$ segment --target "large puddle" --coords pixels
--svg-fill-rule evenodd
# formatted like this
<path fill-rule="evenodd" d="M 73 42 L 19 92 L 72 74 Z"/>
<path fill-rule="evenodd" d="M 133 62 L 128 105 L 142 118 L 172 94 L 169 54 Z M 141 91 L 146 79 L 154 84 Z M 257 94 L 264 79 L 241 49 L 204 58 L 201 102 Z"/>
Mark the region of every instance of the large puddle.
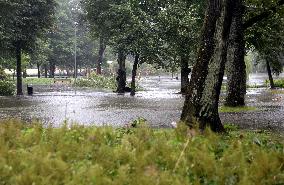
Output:
<path fill-rule="evenodd" d="M 178 94 L 180 86 L 180 82 L 170 77 L 150 77 L 141 79 L 140 84 L 145 91 L 138 92 L 135 97 L 131 97 L 129 94 L 121 95 L 107 91 L 88 89 L 74 89 L 69 87 L 55 86 L 35 86 L 34 89 L 35 92 L 33 96 L 13 97 L 0 97 L 0 118 L 17 118 L 29 121 L 32 120 L 39 120 L 45 123 L 50 123 L 56 126 L 61 125 L 66 119 L 69 123 L 73 122 L 88 125 L 103 125 L 122 126 L 140 117 L 146 118 L 152 127 L 169 127 L 171 123 L 179 119 L 184 99 L 182 95 Z M 248 104 L 270 106 L 274 95 L 264 93 L 268 90 L 264 89 L 250 90 L 248 92 Z M 262 83 L 267 76 L 262 75 Z M 260 79 L 258 74 L 255 81 Z"/>

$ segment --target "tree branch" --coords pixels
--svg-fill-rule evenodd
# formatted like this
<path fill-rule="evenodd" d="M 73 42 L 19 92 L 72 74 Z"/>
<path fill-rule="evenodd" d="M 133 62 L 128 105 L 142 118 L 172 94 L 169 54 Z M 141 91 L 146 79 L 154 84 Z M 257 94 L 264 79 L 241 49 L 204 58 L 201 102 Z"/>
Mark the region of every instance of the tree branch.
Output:
<path fill-rule="evenodd" d="M 259 22 L 268 17 L 273 13 L 276 12 L 277 8 L 278 7 L 284 4 L 284 0 L 279 0 L 276 6 L 274 6 L 263 12 L 251 18 L 244 23 L 244 29 L 246 29 L 252 26 L 256 23 Z"/>

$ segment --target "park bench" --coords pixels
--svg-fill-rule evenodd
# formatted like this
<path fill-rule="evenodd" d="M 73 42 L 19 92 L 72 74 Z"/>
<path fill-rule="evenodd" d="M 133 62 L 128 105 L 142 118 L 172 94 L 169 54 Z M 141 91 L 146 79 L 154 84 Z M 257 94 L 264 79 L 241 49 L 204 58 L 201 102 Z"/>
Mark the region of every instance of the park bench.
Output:
<path fill-rule="evenodd" d="M 54 78 L 54 84 L 71 84 L 72 82 L 72 80 L 71 79 L 66 77 L 67 78 Z"/>

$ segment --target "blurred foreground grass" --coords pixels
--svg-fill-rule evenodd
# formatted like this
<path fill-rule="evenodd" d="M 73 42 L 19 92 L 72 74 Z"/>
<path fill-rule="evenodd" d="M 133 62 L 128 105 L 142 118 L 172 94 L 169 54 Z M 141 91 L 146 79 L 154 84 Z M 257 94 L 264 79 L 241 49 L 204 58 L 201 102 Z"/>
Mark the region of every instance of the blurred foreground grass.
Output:
<path fill-rule="evenodd" d="M 135 123 L 135 128 L 86 127 L 76 125 L 70 126 L 65 125 L 60 128 L 44 127 L 40 124 L 28 124 L 12 120 L 0 122 L 0 184 L 27 185 L 35 184 L 42 185 L 72 184 L 77 185 L 95 184 L 100 185 L 122 185 L 126 184 L 133 185 L 154 185 L 159 184 L 164 185 L 207 184 L 213 185 L 226 184 L 254 184 L 258 185 L 263 184 L 284 184 L 284 163 L 283 136 L 265 132 L 260 133 L 245 131 L 239 131 L 231 126 L 227 135 L 217 135 L 208 131 L 202 135 L 193 130 L 188 130 L 186 126 L 180 124 L 177 129 L 150 129 L 141 121 Z"/>

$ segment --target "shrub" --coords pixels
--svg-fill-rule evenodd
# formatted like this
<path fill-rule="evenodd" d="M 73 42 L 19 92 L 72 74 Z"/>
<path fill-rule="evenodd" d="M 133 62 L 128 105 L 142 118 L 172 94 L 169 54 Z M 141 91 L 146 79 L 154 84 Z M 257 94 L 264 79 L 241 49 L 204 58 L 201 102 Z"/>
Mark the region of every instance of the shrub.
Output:
<path fill-rule="evenodd" d="M 284 79 L 278 79 L 274 80 L 274 83 L 275 87 L 284 88 Z M 269 80 L 265 80 L 265 84 L 268 85 L 269 84 Z"/>
<path fill-rule="evenodd" d="M 15 91 L 15 84 L 13 82 L 6 80 L 0 80 L 0 96 L 6 96 L 13 95 Z"/>
<path fill-rule="evenodd" d="M 80 87 L 88 87 L 95 88 L 112 89 L 116 89 L 116 84 L 115 77 L 109 77 L 98 75 L 97 75 L 94 73 L 93 72 L 89 78 L 81 78 L 77 80 L 76 85 Z"/>
<path fill-rule="evenodd" d="M 276 79 L 278 80 L 274 80 L 275 86 L 280 88 L 284 88 L 284 79 Z"/>
<path fill-rule="evenodd" d="M 179 127 L 175 130 L 171 129 L 151 129 L 146 126 L 141 125 L 136 128 L 84 127 L 76 125 L 70 126 L 65 125 L 60 128 L 53 128 L 35 124 L 29 125 L 16 121 L 2 121 L 0 125 L 0 184 L 72 184 L 76 185 L 91 184 L 126 184 L 141 185 L 158 184 L 173 185 L 196 184 L 284 184 L 284 170 L 283 137 L 265 132 L 261 133 L 240 131 L 233 131 L 226 135 L 217 135 L 208 131 L 202 134 L 191 132 L 191 137 L 187 136 L 187 127 Z"/>
<path fill-rule="evenodd" d="M 4 69 L 1 68 L 1 65 L 0 68 L 0 80 L 6 80 L 7 79 L 7 75 L 5 74 Z"/>

